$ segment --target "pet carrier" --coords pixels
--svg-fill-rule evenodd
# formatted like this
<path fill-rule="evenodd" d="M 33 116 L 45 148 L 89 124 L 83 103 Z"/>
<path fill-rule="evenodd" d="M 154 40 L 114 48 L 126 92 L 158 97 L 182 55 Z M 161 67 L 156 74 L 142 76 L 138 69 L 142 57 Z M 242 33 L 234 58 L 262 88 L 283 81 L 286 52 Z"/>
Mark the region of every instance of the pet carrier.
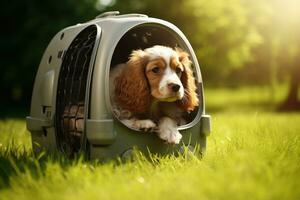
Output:
<path fill-rule="evenodd" d="M 128 156 L 135 147 L 143 152 L 149 152 L 164 154 L 180 151 L 185 145 L 192 149 L 198 144 L 203 152 L 206 146 L 206 137 L 210 132 L 210 116 L 205 114 L 202 79 L 197 59 L 189 42 L 180 30 L 169 22 L 139 14 L 129 14 L 121 15 L 116 11 L 103 13 L 93 20 L 66 28 L 57 33 L 51 41 L 44 53 L 36 77 L 33 90 L 30 114 L 27 118 L 27 127 L 32 137 L 33 150 L 37 152 L 43 149 L 50 151 L 58 150 L 67 155 L 71 156 L 79 152 L 83 152 L 91 158 L 97 158 L 103 160 Z M 109 91 L 109 77 L 110 69 L 120 63 L 127 62 L 132 50 L 148 48 L 154 45 L 163 45 L 171 47 L 179 47 L 189 53 L 193 66 L 200 103 L 199 107 L 188 115 L 188 124 L 178 127 L 183 137 L 180 145 L 167 145 L 156 134 L 144 133 L 125 126 L 114 116 Z"/>

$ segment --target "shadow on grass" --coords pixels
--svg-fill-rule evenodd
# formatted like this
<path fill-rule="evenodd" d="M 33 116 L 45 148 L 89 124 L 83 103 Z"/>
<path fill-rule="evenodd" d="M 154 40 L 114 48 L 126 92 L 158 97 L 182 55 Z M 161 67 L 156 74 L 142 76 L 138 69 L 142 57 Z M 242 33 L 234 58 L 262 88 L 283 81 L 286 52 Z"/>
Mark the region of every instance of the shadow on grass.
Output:
<path fill-rule="evenodd" d="M 163 155 L 150 153 L 150 151 L 147 153 L 143 153 L 137 149 L 134 150 L 130 158 L 122 159 L 119 157 L 115 159 L 102 161 L 97 159 L 91 160 L 89 159 L 82 153 L 76 155 L 72 158 L 69 158 L 62 153 L 58 151 L 52 152 L 43 152 L 35 154 L 30 150 L 24 148 L 24 146 L 17 146 L 12 139 L 8 146 L 0 148 L 0 189 L 7 188 L 11 187 L 10 180 L 11 178 L 16 176 L 20 177 L 29 175 L 34 179 L 38 179 L 43 176 L 47 173 L 47 167 L 52 164 L 58 165 L 63 170 L 67 170 L 73 167 L 82 165 L 86 166 L 89 165 L 91 170 L 100 165 L 109 164 L 115 167 L 117 167 L 126 163 L 132 163 L 136 164 L 147 163 L 151 165 L 159 165 L 163 159 L 169 159 L 178 158 L 182 162 L 188 160 L 194 159 L 201 160 L 203 157 L 199 146 L 196 146 L 194 150 L 191 151 L 188 147 L 184 147 L 182 151 L 175 152 L 171 154 Z"/>
<path fill-rule="evenodd" d="M 19 148 L 14 147 L 12 148 L 8 147 L 0 148 L 0 189 L 6 188 L 10 186 L 10 177 L 19 176 L 25 173 L 29 173 L 32 177 L 37 179 L 41 176 L 43 176 L 43 172 L 46 170 L 46 165 L 50 162 L 58 164 L 64 169 L 78 164 L 84 161 L 84 156 L 80 155 L 72 159 L 69 159 L 62 154 L 58 152 L 54 153 L 50 153 L 42 152 L 38 154 L 34 154 L 33 152 L 27 150 L 26 151 L 24 147 L 20 146 Z M 8 146 L 14 145 L 13 142 Z"/>

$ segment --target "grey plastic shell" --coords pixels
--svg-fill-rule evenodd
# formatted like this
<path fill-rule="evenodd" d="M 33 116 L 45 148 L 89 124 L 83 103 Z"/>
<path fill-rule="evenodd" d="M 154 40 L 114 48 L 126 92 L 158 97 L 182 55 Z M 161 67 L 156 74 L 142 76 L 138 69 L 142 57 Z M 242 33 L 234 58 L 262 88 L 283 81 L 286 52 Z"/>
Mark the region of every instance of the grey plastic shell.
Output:
<path fill-rule="evenodd" d="M 189 53 L 195 69 L 195 74 L 200 90 L 201 105 L 196 117 L 192 122 L 186 125 L 179 127 L 183 136 L 182 143 L 195 145 L 199 144 L 205 148 L 206 142 L 206 137 L 210 131 L 210 116 L 205 115 L 205 110 L 202 79 L 199 65 L 197 59 L 191 46 L 184 34 L 174 25 L 163 20 L 147 17 L 146 15 L 136 14 L 119 15 L 115 12 L 105 14 L 93 20 L 66 28 L 57 33 L 51 41 L 45 51 L 38 69 L 33 90 L 30 114 L 27 118 L 27 128 L 32 134 L 33 145 L 35 151 L 39 151 L 43 146 L 47 149 L 54 150 L 58 148 L 56 139 L 55 126 L 56 93 L 58 85 L 58 78 L 63 58 L 58 56 L 67 50 L 70 44 L 79 32 L 91 25 L 95 25 L 98 27 L 97 40 L 92 56 L 93 57 L 88 82 L 87 93 L 86 91 L 87 100 L 86 104 L 90 109 L 85 121 L 85 131 L 87 139 L 90 144 L 90 157 L 94 158 L 107 159 L 119 156 L 124 152 L 134 146 L 138 146 L 141 150 L 146 151 L 150 150 L 154 152 L 163 153 L 167 153 L 178 149 L 180 145 L 174 146 L 164 144 L 155 134 L 143 133 L 129 129 L 115 119 L 111 111 L 111 105 L 109 91 L 109 75 L 112 57 L 115 49 L 119 41 L 127 32 L 136 27 L 145 25 L 150 26 L 156 26 L 162 29 L 168 30 L 172 35 L 180 40 L 180 44 Z"/>

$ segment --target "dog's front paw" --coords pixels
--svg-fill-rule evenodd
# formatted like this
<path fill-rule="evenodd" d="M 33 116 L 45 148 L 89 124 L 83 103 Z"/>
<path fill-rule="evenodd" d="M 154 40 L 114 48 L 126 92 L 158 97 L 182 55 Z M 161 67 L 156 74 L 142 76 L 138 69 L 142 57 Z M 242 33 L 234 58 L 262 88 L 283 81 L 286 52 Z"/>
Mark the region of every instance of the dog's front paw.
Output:
<path fill-rule="evenodd" d="M 146 120 L 138 120 L 134 121 L 133 126 L 134 128 L 145 131 L 153 131 L 156 127 L 156 125 L 152 120 L 148 119 Z"/>
<path fill-rule="evenodd" d="M 170 118 L 166 117 L 165 117 L 161 119 L 159 123 L 157 132 L 159 137 L 163 140 L 164 140 L 168 143 L 173 144 L 179 144 L 180 140 L 181 140 L 182 136 L 177 129 L 177 126 L 175 121 Z"/>
<path fill-rule="evenodd" d="M 179 144 L 180 140 L 181 140 L 182 136 L 179 132 L 178 130 L 166 129 L 164 130 L 159 130 L 158 135 L 161 139 L 166 141 L 167 143 L 172 144 Z"/>

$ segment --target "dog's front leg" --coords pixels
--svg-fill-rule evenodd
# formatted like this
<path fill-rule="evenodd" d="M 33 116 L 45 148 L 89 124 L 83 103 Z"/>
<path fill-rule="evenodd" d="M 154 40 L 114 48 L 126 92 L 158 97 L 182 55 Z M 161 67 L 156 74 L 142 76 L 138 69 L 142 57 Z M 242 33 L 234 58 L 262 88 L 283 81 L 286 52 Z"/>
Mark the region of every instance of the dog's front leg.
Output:
<path fill-rule="evenodd" d="M 164 140 L 168 143 L 175 144 L 179 144 L 180 140 L 181 140 L 182 136 L 177 129 L 177 125 L 176 121 L 168 117 L 164 117 L 160 119 L 158 124 L 158 128 L 157 132 L 159 137 Z"/>
<path fill-rule="evenodd" d="M 142 120 L 134 118 L 130 118 L 132 119 L 126 119 L 120 120 L 129 127 L 133 127 L 133 128 L 146 131 L 150 131 L 150 132 L 154 130 L 156 128 L 156 124 L 151 120 L 150 119 L 146 119 Z"/>

